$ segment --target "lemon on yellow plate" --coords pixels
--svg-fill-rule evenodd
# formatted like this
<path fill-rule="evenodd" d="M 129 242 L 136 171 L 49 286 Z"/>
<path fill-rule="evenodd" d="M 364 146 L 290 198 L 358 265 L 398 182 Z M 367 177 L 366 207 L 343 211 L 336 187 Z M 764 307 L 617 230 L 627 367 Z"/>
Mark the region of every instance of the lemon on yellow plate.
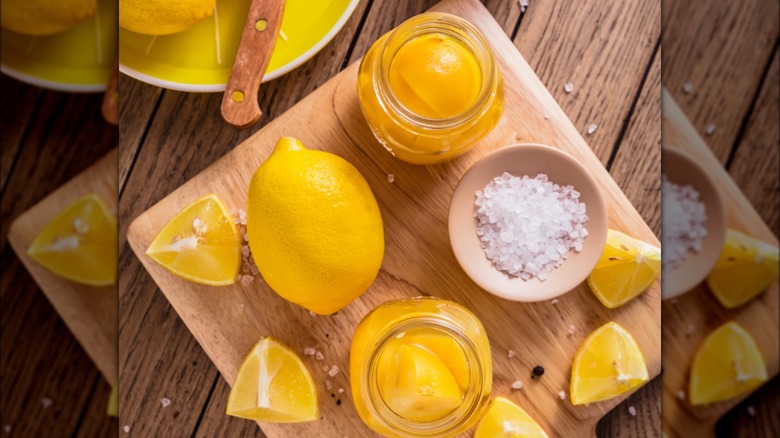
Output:
<path fill-rule="evenodd" d="M 777 246 L 750 237 L 735 230 L 727 230 L 726 241 L 720 256 L 713 269 L 707 277 L 707 284 L 710 290 L 722 305 L 727 308 L 734 308 L 746 303 L 764 291 L 778 279 L 779 263 L 779 250 Z"/>
<path fill-rule="evenodd" d="M 224 91 L 243 30 L 251 0 L 216 0 L 214 14 L 184 31 L 168 35 L 146 35 L 123 28 L 119 30 L 119 51 L 120 71 L 134 78 L 155 85 L 180 91 L 199 92 L 219 92 Z M 263 81 L 273 80 L 299 66 L 315 55 L 338 33 L 356 8 L 360 0 L 327 0 L 323 1 L 287 0 L 280 32 Z"/>
<path fill-rule="evenodd" d="M 96 8 L 96 0 L 61 0 L 57 1 L 43 0 L 1 0 L 2 9 L 2 27 L 26 35 L 48 35 L 62 32 L 72 27 L 79 22 L 93 16 Z"/>
<path fill-rule="evenodd" d="M 625 328 L 614 322 L 609 322 L 596 330 L 587 337 L 577 351 L 572 367 L 571 386 L 570 390 L 572 404 L 577 405 L 606 400 L 616 397 L 642 385 L 649 377 L 644 357 L 638 345 L 633 337 Z"/>
<path fill-rule="evenodd" d="M 368 289 L 378 273 L 384 254 L 383 224 L 378 205 L 368 184 L 358 170 L 343 158 L 327 152 L 307 149 L 295 138 L 285 137 L 279 140 L 273 152 L 256 171 L 250 183 L 247 217 L 248 242 L 255 262 L 266 283 L 280 296 L 318 314 L 329 315 L 341 309 Z"/>
<path fill-rule="evenodd" d="M 22 34 L 3 28 L 0 43 L 2 47 L 2 72 L 21 81 L 45 88 L 69 92 L 97 92 L 105 90 L 112 69 L 115 65 L 117 56 L 117 0 L 97 0 L 97 6 L 92 16 L 76 23 L 59 33 L 39 36 Z M 6 15 L 4 1 L 3 19 Z M 51 0 L 52 4 L 59 3 Z"/>
<path fill-rule="evenodd" d="M 661 271 L 661 252 L 660 248 L 636 239 L 616 230 L 608 230 L 606 246 L 595 268 L 587 278 L 587 282 L 594 294 L 605 307 L 614 308 L 624 305 L 649 288 L 656 280 Z"/>
<path fill-rule="evenodd" d="M 491 401 L 488 410 L 481 420 L 474 434 L 474 438 L 496 438 L 500 437 L 513 438 L 547 438 L 548 436 L 541 426 L 520 407 L 511 401 L 503 397 L 497 397 Z"/>
<path fill-rule="evenodd" d="M 260 421 L 287 423 L 313 421 L 318 418 L 318 405 L 316 388 L 310 372 L 297 354 L 280 342 L 270 337 L 263 337 L 247 356 L 241 365 L 228 398 L 226 413 L 232 416 Z"/>
<path fill-rule="evenodd" d="M 698 348 L 691 367 L 688 396 L 692 405 L 702 405 L 726 400 L 750 392 L 768 380 L 766 366 L 761 351 L 752 336 L 743 328 L 734 322 L 727 322 L 711 333 Z"/>
<path fill-rule="evenodd" d="M 71 281 L 92 286 L 106 286 L 116 283 L 118 246 L 116 220 L 99 197 L 95 194 L 90 194 L 75 201 L 58 214 L 35 238 L 27 252 L 30 257 L 56 275 Z"/>
<path fill-rule="evenodd" d="M 121 27 L 140 33 L 150 35 L 165 35 L 180 32 L 188 29 L 194 25 L 213 15 L 215 7 L 215 0 L 178 0 L 174 1 L 164 0 L 119 0 L 119 23 Z"/>
<path fill-rule="evenodd" d="M 216 286 L 235 283 L 241 264 L 241 244 L 239 232 L 222 201 L 213 193 L 195 201 L 183 209 L 159 232 L 146 251 L 146 255 L 177 276 L 197 283 Z"/>

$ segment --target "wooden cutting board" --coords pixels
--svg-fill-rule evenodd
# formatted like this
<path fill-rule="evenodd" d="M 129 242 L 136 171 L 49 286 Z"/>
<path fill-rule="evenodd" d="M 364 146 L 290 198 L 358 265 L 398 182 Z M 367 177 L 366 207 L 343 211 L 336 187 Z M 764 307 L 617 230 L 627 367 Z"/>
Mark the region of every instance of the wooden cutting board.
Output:
<path fill-rule="evenodd" d="M 584 283 L 557 301 L 526 304 L 499 299 L 478 288 L 461 270 L 450 248 L 447 227 L 448 206 L 457 181 L 472 164 L 495 148 L 522 141 L 550 144 L 569 153 L 589 168 L 599 181 L 608 207 L 611 227 L 657 245 L 657 239 L 489 12 L 476 0 L 444 0 L 433 9 L 462 16 L 480 29 L 491 43 L 506 82 L 506 111 L 497 128 L 471 151 L 452 162 L 426 167 L 406 164 L 389 155 L 374 139 L 359 108 L 356 86 L 357 62 L 345 70 L 215 163 L 134 220 L 128 230 L 128 243 L 228 383 L 232 384 L 241 361 L 261 336 L 274 335 L 300 353 L 308 346 L 322 350 L 325 360 L 304 356 L 318 386 L 322 419 L 317 422 L 293 425 L 260 424 L 268 437 L 372 436 L 353 408 L 348 381 L 348 358 L 350 342 L 355 326 L 373 307 L 389 299 L 423 295 L 431 295 L 459 302 L 472 310 L 484 323 L 491 341 L 494 364 L 494 395 L 505 395 L 523 406 L 552 436 L 594 435 L 597 421 L 628 395 L 609 401 L 574 408 L 568 398 L 571 366 L 575 351 L 590 331 L 613 319 L 632 331 L 645 355 L 651 377 L 660 373 L 660 281 L 636 300 L 615 311 L 602 307 Z M 201 286 L 179 279 L 143 255 L 156 234 L 182 208 L 204 194 L 215 193 L 232 209 L 246 208 L 249 180 L 281 136 L 296 136 L 309 148 L 327 150 L 347 159 L 365 176 L 379 203 L 385 226 L 386 251 L 382 269 L 375 284 L 361 297 L 333 317 L 311 316 L 308 311 L 282 300 L 263 282 L 218 288 Z M 541 379 L 531 380 L 531 369 L 540 364 L 547 370 Z M 336 364 L 342 371 L 331 379 L 325 369 Z M 521 391 L 509 387 L 517 378 L 525 384 Z M 508 349 L 517 352 L 516 358 L 507 358 Z M 575 326 L 575 334 L 567 336 L 569 326 Z M 566 392 L 566 400 L 559 399 L 559 391 Z M 326 390 L 326 381 L 330 381 L 333 389 Z"/>
<path fill-rule="evenodd" d="M 696 350 L 705 337 L 720 325 L 730 320 L 735 321 L 745 328 L 756 340 L 764 356 L 770 378 L 778 373 L 780 362 L 780 342 L 777 331 L 780 314 L 778 303 L 778 285 L 776 281 L 766 292 L 742 307 L 730 310 L 721 306 L 704 284 L 680 297 L 663 302 L 663 406 L 664 428 L 669 437 L 714 436 L 714 424 L 725 413 L 744 399 L 748 395 L 723 402 L 701 407 L 692 407 L 687 399 L 687 389 L 691 364 Z M 664 90 L 662 94 L 663 122 L 663 137 L 665 145 L 687 153 L 706 169 L 718 188 L 724 200 L 728 227 L 777 245 L 777 239 L 745 197 L 668 92 Z M 677 394 L 681 390 L 686 392 L 685 400 L 681 400 Z"/>
<path fill-rule="evenodd" d="M 67 206 L 76 200 L 91 193 L 95 193 L 102 199 L 109 211 L 116 215 L 117 203 L 117 154 L 114 150 L 21 215 L 13 222 L 10 228 L 8 239 L 14 251 L 58 313 L 107 381 L 113 386 L 118 380 L 117 327 L 118 300 L 116 286 L 94 287 L 77 284 L 54 275 L 27 255 L 27 250 L 41 230 Z"/>

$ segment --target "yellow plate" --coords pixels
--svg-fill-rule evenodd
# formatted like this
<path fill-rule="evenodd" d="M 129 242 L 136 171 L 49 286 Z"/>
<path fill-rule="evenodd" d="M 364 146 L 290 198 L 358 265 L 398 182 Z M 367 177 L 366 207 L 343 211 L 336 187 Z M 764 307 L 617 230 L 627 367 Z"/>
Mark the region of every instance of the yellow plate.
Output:
<path fill-rule="evenodd" d="M 179 91 L 200 92 L 223 92 L 227 82 L 249 8 L 250 0 L 217 0 L 215 15 L 183 32 L 164 36 L 154 36 L 135 33 L 120 27 L 120 70 L 131 77 L 154 85 Z M 303 64 L 325 46 L 341 30 L 360 0 L 287 0 L 280 33 L 264 81 L 272 80 Z"/>
<path fill-rule="evenodd" d="M 45 88 L 70 92 L 97 92 L 105 90 L 112 67 L 116 63 L 117 15 L 117 0 L 99 0 L 96 13 L 93 17 L 78 24 L 65 32 L 48 36 L 36 36 L 22 35 L 2 28 L 2 72 L 14 78 L 27 83 Z"/>

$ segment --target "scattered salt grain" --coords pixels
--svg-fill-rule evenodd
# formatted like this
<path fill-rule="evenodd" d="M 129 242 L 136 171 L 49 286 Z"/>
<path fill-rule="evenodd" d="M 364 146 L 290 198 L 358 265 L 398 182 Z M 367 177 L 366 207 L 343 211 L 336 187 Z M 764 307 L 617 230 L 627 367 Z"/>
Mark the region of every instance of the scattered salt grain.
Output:
<path fill-rule="evenodd" d="M 518 380 L 516 380 L 516 381 L 512 383 L 511 387 L 516 390 L 518 390 L 522 388 L 523 386 L 522 382 Z"/>
<path fill-rule="evenodd" d="M 697 253 L 701 250 L 704 237 L 708 234 L 705 226 L 707 219 L 704 203 L 700 201 L 700 194 L 690 185 L 681 186 L 669 181 L 667 177 L 662 175 L 662 221 L 664 225 L 662 232 L 663 245 L 664 249 L 663 264 L 665 269 L 674 269 L 680 266 L 686 259 L 690 250 Z"/>
<path fill-rule="evenodd" d="M 242 234 L 242 239 L 244 242 L 248 242 L 248 235 L 245 233 Z"/>
<path fill-rule="evenodd" d="M 253 281 L 254 279 L 254 277 L 250 275 L 244 275 L 239 277 L 242 285 L 246 286 L 250 285 Z"/>
<path fill-rule="evenodd" d="M 250 253 L 250 249 L 248 245 L 242 245 L 241 251 L 243 257 L 249 257 Z"/>
<path fill-rule="evenodd" d="M 246 219 L 247 215 L 246 216 L 246 211 L 242 209 L 239 209 L 238 212 L 238 217 L 241 219 Z"/>
<path fill-rule="evenodd" d="M 512 358 L 516 356 L 516 352 L 512 350 L 508 350 L 507 356 L 508 358 Z"/>
<path fill-rule="evenodd" d="M 558 395 L 561 400 L 565 400 L 566 398 L 566 396 L 565 391 L 561 390 L 558 394 Z"/>
<path fill-rule="evenodd" d="M 495 178 L 486 185 L 482 191 L 476 191 L 475 216 L 478 220 L 477 233 L 486 256 L 498 270 L 506 273 L 510 276 L 527 280 L 536 277 L 543 282 L 554 269 L 560 266 L 572 250 L 580 253 L 587 232 L 586 225 L 588 220 L 585 203 L 579 202 L 580 193 L 571 186 L 560 186 L 549 181 L 546 174 L 540 174 L 533 178 L 527 176 L 517 177 L 505 172 L 500 176 Z"/>
<path fill-rule="evenodd" d="M 44 397 L 41 401 L 43 408 L 45 409 L 49 408 L 52 404 L 53 403 L 51 399 L 46 397 Z"/>
<path fill-rule="evenodd" d="M 395 179 L 395 175 L 393 174 L 388 174 L 387 176 L 387 180 L 389 183 L 393 183 Z"/>
<path fill-rule="evenodd" d="M 679 390 L 677 393 L 677 398 L 680 400 L 684 400 L 686 396 L 686 394 L 684 390 Z"/>
<path fill-rule="evenodd" d="M 242 265 L 242 272 L 246 272 L 245 273 L 250 271 L 250 266 L 248 262 L 244 262 Z"/>
<path fill-rule="evenodd" d="M 339 394 L 344 393 L 345 390 L 343 388 L 339 388 L 338 391 Z"/>
<path fill-rule="evenodd" d="M 545 114 L 544 117 L 545 120 L 547 120 L 551 117 L 550 116 L 549 114 Z"/>
<path fill-rule="evenodd" d="M 694 333 L 695 329 L 694 325 L 693 324 L 689 324 L 686 332 L 687 336 L 689 336 Z"/>
<path fill-rule="evenodd" d="M 519 0 L 519 4 L 521 13 L 524 13 L 526 10 L 529 4 L 530 0 Z"/>
<path fill-rule="evenodd" d="M 751 405 L 747 407 L 747 412 L 749 416 L 754 417 L 756 416 L 756 410 L 754 406 Z"/>
<path fill-rule="evenodd" d="M 326 383 L 326 388 L 327 390 L 331 390 L 332 388 L 332 384 L 330 380 L 326 380 L 325 385 Z"/>
<path fill-rule="evenodd" d="M 129 433 L 130 429 L 129 425 L 124 425 L 123 428 L 124 433 Z"/>
<path fill-rule="evenodd" d="M 171 405 L 171 400 L 166 397 L 163 397 L 161 400 L 161 404 L 163 408 L 166 408 Z"/>
<path fill-rule="evenodd" d="M 707 135 L 711 135 L 715 132 L 717 127 L 716 126 L 714 123 L 709 123 L 705 128 L 705 132 Z"/>
<path fill-rule="evenodd" d="M 309 311 L 310 316 L 315 317 L 318 315 L 315 312 L 311 311 Z"/>
<path fill-rule="evenodd" d="M 564 85 L 564 89 L 566 93 L 570 93 L 573 91 L 574 87 L 573 83 L 569 82 Z"/>
<path fill-rule="evenodd" d="M 245 308 L 245 306 L 242 302 L 242 304 L 239 304 L 239 310 L 243 312 Z"/>
<path fill-rule="evenodd" d="M 316 360 L 321 361 L 324 359 L 324 356 L 322 352 L 318 351 L 317 351 L 315 355 Z"/>
<path fill-rule="evenodd" d="M 6 434 L 10 434 L 10 433 L 12 429 L 11 425 L 5 425 L 3 426 L 3 430 Z"/>
<path fill-rule="evenodd" d="M 338 374 L 340 370 L 339 369 L 336 365 L 333 365 L 328 372 L 328 374 L 330 377 L 334 377 Z"/>
<path fill-rule="evenodd" d="M 686 82 L 682 87 L 683 91 L 687 94 L 691 94 L 693 92 L 694 88 L 692 83 L 690 82 Z"/>
<path fill-rule="evenodd" d="M 592 134 L 597 130 L 598 126 L 595 124 L 590 124 L 587 129 L 587 134 L 591 135 Z"/>
<path fill-rule="evenodd" d="M 567 332 L 567 336 L 571 336 L 576 332 L 576 328 L 574 325 L 570 325 Z"/>
<path fill-rule="evenodd" d="M 637 411 L 635 407 L 633 406 L 629 406 L 628 409 L 629 413 L 631 416 L 635 416 L 637 415 Z"/>
<path fill-rule="evenodd" d="M 308 347 L 310 348 L 305 348 L 303 354 L 308 356 L 312 356 L 316 354 L 316 352 L 315 348 Z"/>
<path fill-rule="evenodd" d="M 554 305 L 558 303 L 560 301 L 557 299 L 552 299 L 551 302 L 552 305 Z"/>
<path fill-rule="evenodd" d="M 250 264 L 250 271 L 252 275 L 258 275 L 259 273 L 259 268 L 257 268 L 257 266 L 253 264 Z"/>

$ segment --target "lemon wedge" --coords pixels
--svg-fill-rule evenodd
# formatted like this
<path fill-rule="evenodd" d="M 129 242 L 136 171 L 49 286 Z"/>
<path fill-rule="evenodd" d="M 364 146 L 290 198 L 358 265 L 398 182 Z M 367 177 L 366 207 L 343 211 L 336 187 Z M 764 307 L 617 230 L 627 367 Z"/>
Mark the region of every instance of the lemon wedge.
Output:
<path fill-rule="evenodd" d="M 310 372 L 297 354 L 280 342 L 270 337 L 263 337 L 243 361 L 229 395 L 226 413 L 232 416 L 260 421 L 286 423 L 313 421 L 318 417 L 317 391 Z"/>
<path fill-rule="evenodd" d="M 661 252 L 660 248 L 633 238 L 615 230 L 609 229 L 605 248 L 596 266 L 587 279 L 588 284 L 595 295 L 603 305 L 609 308 L 614 308 L 624 305 L 649 288 L 655 281 L 661 271 Z"/>
<path fill-rule="evenodd" d="M 116 220 L 99 197 L 95 194 L 90 194 L 75 201 L 58 214 L 36 237 L 27 252 L 29 256 L 55 274 L 68 280 L 92 286 L 105 286 L 114 284 L 116 280 L 118 246 Z"/>
<path fill-rule="evenodd" d="M 547 438 L 548 436 L 538 423 L 531 418 L 524 410 L 511 401 L 503 397 L 497 397 L 491 401 L 487 412 L 480 421 L 475 433 L 474 438 L 495 438 L 499 437 L 514 438 Z"/>
<path fill-rule="evenodd" d="M 439 420 L 457 408 L 462 401 L 462 394 L 459 385 L 448 368 L 442 360 L 432 353 L 415 345 L 403 344 L 384 352 L 378 368 L 380 396 L 392 411 L 406 419 L 419 422 L 429 422 Z"/>
<path fill-rule="evenodd" d="M 765 290 L 778 278 L 780 251 L 777 246 L 757 240 L 735 230 L 728 230 L 724 247 L 719 258 L 707 279 L 709 289 L 722 305 L 727 308 L 734 308 L 746 303 Z"/>
<path fill-rule="evenodd" d="M 689 397 L 692 405 L 701 405 L 726 400 L 751 391 L 767 381 L 768 375 L 763 357 L 754 339 L 744 328 L 733 322 L 727 322 L 711 333 L 703 342 L 697 351 L 692 364 L 689 385 Z"/>
<path fill-rule="evenodd" d="M 422 332 L 412 333 L 407 336 L 407 342 L 420 347 L 432 353 L 440 359 L 448 369 L 462 391 L 465 391 L 470 381 L 468 360 L 463 349 L 454 338 L 440 333 Z"/>
<path fill-rule="evenodd" d="M 648 381 L 649 377 L 644 357 L 638 345 L 632 336 L 625 328 L 614 322 L 609 322 L 596 330 L 587 337 L 577 351 L 572 367 L 571 391 L 571 400 L 573 404 L 577 405 L 610 399 L 625 393 Z"/>
<path fill-rule="evenodd" d="M 238 229 L 220 199 L 213 193 L 195 201 L 179 212 L 157 235 L 146 251 L 146 255 L 174 274 L 183 278 L 197 283 L 216 286 L 232 284 L 236 280 L 241 264 L 241 245 Z"/>

